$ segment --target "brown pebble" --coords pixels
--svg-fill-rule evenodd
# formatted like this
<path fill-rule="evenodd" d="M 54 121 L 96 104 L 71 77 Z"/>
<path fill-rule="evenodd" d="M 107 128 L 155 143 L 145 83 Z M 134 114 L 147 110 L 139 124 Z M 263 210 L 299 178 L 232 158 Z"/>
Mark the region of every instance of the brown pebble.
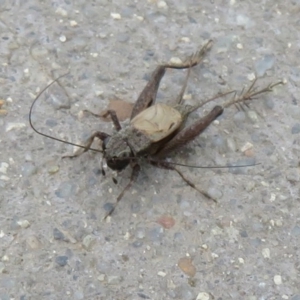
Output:
<path fill-rule="evenodd" d="M 0 109 L 4 104 L 4 100 L 0 100 Z"/>
<path fill-rule="evenodd" d="M 196 272 L 196 269 L 192 262 L 192 259 L 188 257 L 182 257 L 184 258 L 180 258 L 178 262 L 178 267 L 187 275 L 192 277 L 195 276 Z"/>
<path fill-rule="evenodd" d="M 244 150 L 244 155 L 248 157 L 253 157 L 254 155 L 254 151 L 251 147 L 251 149 L 249 149 L 245 151 Z"/>
<path fill-rule="evenodd" d="M 175 225 L 175 221 L 173 217 L 164 215 L 165 216 L 161 216 L 157 221 L 158 224 L 162 225 L 165 229 L 169 229 L 173 227 Z"/>
<path fill-rule="evenodd" d="M 0 110 L 0 115 L 7 115 L 7 110 L 1 109 Z"/>

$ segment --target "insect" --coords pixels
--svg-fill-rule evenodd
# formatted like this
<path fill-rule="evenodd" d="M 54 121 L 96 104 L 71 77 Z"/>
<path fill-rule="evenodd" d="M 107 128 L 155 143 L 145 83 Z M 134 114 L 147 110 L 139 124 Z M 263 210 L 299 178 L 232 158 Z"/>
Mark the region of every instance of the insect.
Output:
<path fill-rule="evenodd" d="M 180 170 L 173 164 L 164 160 L 164 157 L 172 151 L 182 146 L 191 141 L 198 136 L 219 116 L 223 113 L 224 109 L 232 105 L 242 104 L 254 99 L 258 95 L 272 91 L 273 87 L 282 83 L 281 81 L 258 90 L 255 87 L 256 79 L 247 90 L 238 95 L 232 91 L 223 94 L 219 94 L 214 97 L 194 106 L 184 104 L 183 97 L 188 81 L 191 68 L 201 63 L 205 55 L 210 49 L 212 45 L 211 39 L 197 52 L 189 57 L 181 63 L 170 63 L 158 65 L 152 74 L 149 81 L 139 96 L 133 108 L 130 119 L 130 123 L 126 126 L 122 127 L 118 119 L 116 112 L 112 110 L 108 111 L 117 132 L 111 135 L 104 132 L 95 132 L 89 137 L 84 145 L 78 145 L 55 138 L 57 140 L 81 147 L 75 154 L 67 157 L 76 157 L 89 150 L 95 150 L 90 147 L 96 137 L 102 141 L 102 148 L 103 158 L 106 162 L 109 168 L 118 172 L 130 165 L 132 169 L 131 177 L 129 181 L 117 198 L 115 204 L 110 211 L 106 214 L 105 218 L 111 215 L 127 190 L 129 190 L 133 183 L 137 178 L 140 171 L 140 162 L 142 159 L 153 165 L 158 167 L 176 171 L 183 180 L 190 186 L 206 197 L 212 199 L 209 195 L 184 176 Z M 155 104 L 156 96 L 160 82 L 168 68 L 175 69 L 188 69 L 184 83 L 174 105 L 171 106 L 160 103 Z M 221 105 L 217 105 L 205 116 L 196 121 L 189 126 L 185 126 L 186 121 L 191 113 L 213 100 L 232 93 L 234 94 L 230 99 L 226 101 Z M 41 94 L 52 84 L 60 78 L 59 77 L 44 89 L 40 93 L 35 99 L 31 107 L 29 115 L 29 121 L 32 128 L 38 133 L 48 137 L 51 137 L 38 131 L 32 126 L 31 115 L 33 106 Z M 101 172 L 105 175 L 103 167 Z"/>

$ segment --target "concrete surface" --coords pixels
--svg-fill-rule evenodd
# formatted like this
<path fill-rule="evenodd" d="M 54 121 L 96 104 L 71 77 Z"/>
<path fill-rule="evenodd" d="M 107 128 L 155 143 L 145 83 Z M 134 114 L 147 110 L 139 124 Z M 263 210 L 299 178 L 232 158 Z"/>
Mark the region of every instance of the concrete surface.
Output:
<path fill-rule="evenodd" d="M 299 92 L 300 2 L 296 0 L 228 1 L 126 1 L 0 0 L 0 74 L 2 107 L 0 119 L 0 299 L 199 299 L 250 299 L 300 299 L 300 226 L 299 187 L 300 119 Z M 198 165 L 221 165 L 253 162 L 261 164 L 251 168 L 233 169 L 181 169 L 189 179 L 218 198 L 218 205 L 208 201 L 188 186 L 174 173 L 144 165 L 138 180 L 120 203 L 109 222 L 104 222 L 103 217 L 129 178 L 129 169 L 118 176 L 118 186 L 113 185 L 109 169 L 104 179 L 100 171 L 101 154 L 87 153 L 76 159 L 61 159 L 63 154 L 72 151 L 73 147 L 36 135 L 28 124 L 28 112 L 35 95 L 53 79 L 69 70 L 69 74 L 43 94 L 34 111 L 33 122 L 39 130 L 66 140 L 78 142 L 96 129 L 112 133 L 112 125 L 91 116 L 82 116 L 82 109 L 100 111 L 106 107 L 109 99 L 116 97 L 134 102 L 156 65 L 173 57 L 183 58 L 195 51 L 209 38 L 214 39 L 214 46 L 202 65 L 193 69 L 186 96 L 188 103 L 192 104 L 229 89 L 241 90 L 252 82 L 255 72 L 260 78 L 260 86 L 285 78 L 287 84 L 256 100 L 244 111 L 231 107 L 199 138 L 171 156 L 172 161 Z M 167 102 L 175 98 L 184 80 L 184 71 L 168 71 L 158 95 L 158 100 Z M 192 119 L 200 115 L 201 111 L 193 114 Z"/>

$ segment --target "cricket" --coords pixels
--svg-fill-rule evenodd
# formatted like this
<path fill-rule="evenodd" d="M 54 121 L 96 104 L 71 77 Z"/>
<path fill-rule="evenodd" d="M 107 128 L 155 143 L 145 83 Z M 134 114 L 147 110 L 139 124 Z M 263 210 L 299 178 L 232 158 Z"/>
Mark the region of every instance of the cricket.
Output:
<path fill-rule="evenodd" d="M 132 170 L 129 181 L 118 196 L 114 205 L 104 218 L 111 216 L 119 202 L 137 179 L 141 169 L 140 164 L 142 160 L 156 167 L 175 171 L 187 184 L 205 197 L 214 201 L 206 191 L 198 187 L 187 178 L 183 174 L 177 167 L 182 165 L 169 162 L 165 159 L 170 152 L 183 146 L 197 137 L 216 119 L 222 114 L 225 109 L 231 106 L 240 106 L 256 99 L 261 94 L 272 92 L 274 87 L 283 83 L 282 81 L 271 84 L 261 89 L 256 88 L 256 78 L 248 88 L 243 90 L 239 93 L 232 91 L 217 95 L 194 106 L 185 104 L 183 97 L 187 86 L 191 68 L 201 63 L 203 59 L 214 43 L 210 39 L 199 51 L 188 57 L 180 63 L 169 63 L 158 65 L 153 72 L 148 82 L 140 94 L 133 107 L 129 124 L 122 127 L 115 110 L 108 110 L 116 132 L 112 134 L 99 131 L 92 133 L 84 145 L 79 145 L 50 136 L 37 130 L 32 123 L 32 112 L 35 104 L 43 92 L 60 79 L 63 75 L 54 80 L 37 95 L 31 106 L 29 114 L 29 123 L 33 130 L 39 134 L 55 140 L 79 147 L 75 154 L 63 157 L 76 157 L 89 150 L 102 152 L 102 172 L 104 176 L 103 159 L 109 168 L 119 173 L 130 165 Z M 173 105 L 168 105 L 161 103 L 156 103 L 156 96 L 161 81 L 167 69 L 188 69 L 182 88 Z M 217 105 L 206 115 L 186 127 L 186 122 L 190 114 L 213 100 L 231 95 L 222 105 Z M 100 139 L 102 143 L 102 149 L 91 148 L 94 139 Z"/>

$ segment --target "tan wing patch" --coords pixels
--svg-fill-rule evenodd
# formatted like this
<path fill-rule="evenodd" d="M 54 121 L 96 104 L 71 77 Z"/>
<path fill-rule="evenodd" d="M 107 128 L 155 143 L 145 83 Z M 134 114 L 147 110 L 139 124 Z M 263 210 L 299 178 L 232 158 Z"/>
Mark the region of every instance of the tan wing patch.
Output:
<path fill-rule="evenodd" d="M 137 129 L 145 134 L 154 142 L 158 142 L 172 133 L 181 125 L 182 119 L 181 115 L 177 110 L 172 107 L 168 106 L 164 104 L 156 104 L 139 113 L 135 118 L 131 119 L 131 124 Z"/>

